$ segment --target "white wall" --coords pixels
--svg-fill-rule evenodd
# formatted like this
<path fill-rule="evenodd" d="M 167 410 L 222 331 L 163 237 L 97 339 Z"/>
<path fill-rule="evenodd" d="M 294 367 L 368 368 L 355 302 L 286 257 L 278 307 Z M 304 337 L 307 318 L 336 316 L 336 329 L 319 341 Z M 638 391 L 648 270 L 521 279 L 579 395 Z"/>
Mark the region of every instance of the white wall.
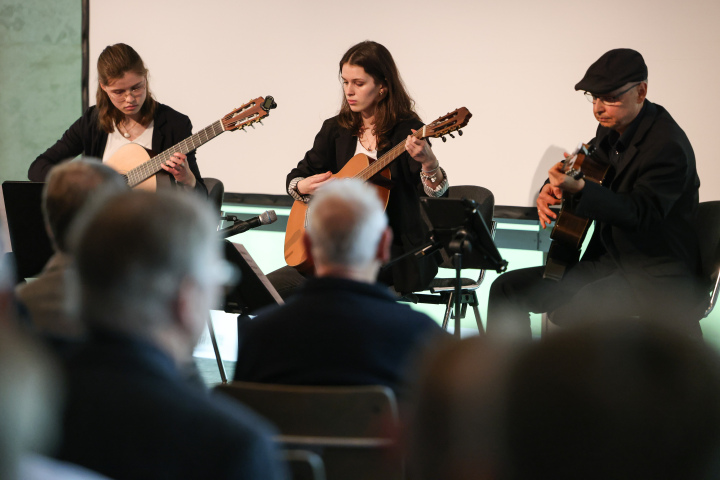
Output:
<path fill-rule="evenodd" d="M 627 47 L 641 51 L 649 68 L 649 99 L 666 107 L 685 130 L 694 146 L 701 180 L 701 200 L 720 199 L 720 156 L 715 149 L 719 112 L 720 44 L 720 3 L 697 0 L 608 0 L 602 3 L 570 0 L 416 1 L 266 0 L 256 2 L 220 0 L 125 0 L 121 2 L 91 1 L 91 66 L 104 46 L 122 41 L 135 47 L 151 70 L 151 84 L 157 99 L 190 116 L 196 132 L 251 98 L 273 94 L 279 104 L 264 124 L 249 133 L 227 132 L 199 149 L 198 159 L 203 175 L 222 179 L 228 192 L 284 194 L 285 176 L 310 147 L 323 119 L 336 114 L 341 96 L 337 63 L 348 47 L 367 38 L 383 43 L 392 53 L 425 123 L 463 105 L 474 114 L 463 137 L 433 145 L 453 184 L 474 183 L 490 188 L 501 205 L 531 205 L 550 165 L 561 158 L 561 153 L 592 137 L 596 126 L 589 103 L 573 87 L 591 63 L 610 48 Z"/>

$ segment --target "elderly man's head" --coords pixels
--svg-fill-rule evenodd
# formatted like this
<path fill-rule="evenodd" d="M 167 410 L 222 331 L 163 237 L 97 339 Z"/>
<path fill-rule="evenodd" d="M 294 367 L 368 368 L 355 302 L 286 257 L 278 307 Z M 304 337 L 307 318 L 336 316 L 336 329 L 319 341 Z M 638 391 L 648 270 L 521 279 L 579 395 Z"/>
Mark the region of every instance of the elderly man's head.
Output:
<path fill-rule="evenodd" d="M 319 276 L 344 272 L 364 272 L 370 274 L 369 281 L 373 280 L 381 263 L 389 258 L 389 248 L 392 238 L 383 206 L 373 188 L 359 180 L 343 179 L 333 181 L 319 189 L 309 205 L 307 233 L 306 239 Z"/>
<path fill-rule="evenodd" d="M 226 264 L 221 258 L 220 242 L 216 232 L 216 221 L 207 203 L 185 192 L 165 191 L 155 193 L 132 191 L 111 197 L 86 213 L 79 219 L 71 236 L 71 248 L 76 260 L 81 300 L 81 315 L 87 326 L 126 332 L 132 335 L 155 337 L 161 332 L 180 332 L 186 347 L 191 348 L 202 330 L 209 309 L 218 301 L 219 287 L 226 278 Z"/>
<path fill-rule="evenodd" d="M 43 192 L 42 208 L 47 230 L 52 239 L 56 249 L 63 252 L 67 252 L 66 236 L 72 222 L 91 197 L 96 195 L 117 193 L 128 189 L 127 185 L 120 174 L 96 160 L 88 159 L 81 159 L 59 164 L 50 171 Z"/>

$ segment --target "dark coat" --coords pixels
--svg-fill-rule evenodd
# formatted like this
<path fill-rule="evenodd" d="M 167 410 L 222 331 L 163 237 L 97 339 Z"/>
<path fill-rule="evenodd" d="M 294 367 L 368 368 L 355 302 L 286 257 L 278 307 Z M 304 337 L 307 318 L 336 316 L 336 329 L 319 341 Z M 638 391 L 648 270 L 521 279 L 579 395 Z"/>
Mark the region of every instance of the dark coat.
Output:
<path fill-rule="evenodd" d="M 386 288 L 344 279 L 325 277 L 310 279 L 283 305 L 268 308 L 259 312 L 257 317 L 244 323 L 239 333 L 240 344 L 234 380 L 301 385 L 384 385 L 397 390 L 405 383 L 408 365 L 422 346 L 445 332 L 431 318 L 397 301 Z"/>
<path fill-rule="evenodd" d="M 96 106 L 92 106 L 71 126 L 55 144 L 34 160 L 29 168 L 28 177 L 31 181 L 43 182 L 51 168 L 57 164 L 76 157 L 82 154 L 93 157 L 102 158 L 107 142 L 108 134 L 99 128 L 98 112 Z M 152 140 L 152 149 L 155 154 L 165 151 L 188 137 L 192 134 L 192 125 L 189 118 L 168 106 L 158 103 L 154 118 L 154 126 Z M 198 168 L 195 153 L 191 152 L 187 156 L 189 166 L 197 181 L 195 189 L 207 195 L 207 191 Z"/>
<path fill-rule="evenodd" d="M 210 397 L 207 391 L 184 380 L 171 359 L 155 347 L 143 341 L 108 333 L 95 334 L 91 342 L 67 362 L 67 400 L 59 458 L 84 466 L 114 479 L 273 479 L 285 478 L 284 467 L 278 462 L 277 451 L 271 437 L 275 432 L 265 421 L 236 402 L 220 397 Z"/>
<path fill-rule="evenodd" d="M 694 153 L 689 141 L 684 132 L 664 108 L 648 101 L 644 114 L 632 139 L 606 188 L 587 181 L 576 211 L 578 214 L 596 220 L 595 233 L 583 259 L 595 259 L 606 252 L 610 254 L 619 266 L 632 277 L 650 277 L 677 276 L 693 277 L 699 275 L 700 263 L 698 241 L 691 222 L 698 207 L 700 182 L 697 174 Z M 599 125 L 594 143 L 607 155 L 608 142 L 603 142 L 612 130 Z"/>

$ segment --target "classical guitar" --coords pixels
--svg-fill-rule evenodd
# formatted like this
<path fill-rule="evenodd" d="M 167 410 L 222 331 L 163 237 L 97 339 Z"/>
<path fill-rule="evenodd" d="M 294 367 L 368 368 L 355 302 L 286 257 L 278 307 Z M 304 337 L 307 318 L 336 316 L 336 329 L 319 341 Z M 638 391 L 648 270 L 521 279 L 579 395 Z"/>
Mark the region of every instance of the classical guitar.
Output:
<path fill-rule="evenodd" d="M 544 278 L 559 281 L 564 275 L 567 268 L 578 261 L 583 243 L 592 221 L 575 213 L 579 200 L 576 195 L 563 194 L 561 208 L 550 236 L 552 240 L 550 247 L 544 272 Z M 587 181 L 591 181 L 602 185 L 609 170 L 609 164 L 598 161 L 598 153 L 595 146 L 581 143 L 573 154 L 569 155 L 564 161 L 563 169 L 564 173 L 577 179 L 583 178 Z"/>
<path fill-rule="evenodd" d="M 242 130 L 269 115 L 269 110 L 275 108 L 276 104 L 272 96 L 267 96 L 254 99 L 229 113 L 219 120 L 159 154 L 152 156 L 148 150 L 137 144 L 131 143 L 122 147 L 105 162 L 109 166 L 123 175 L 130 187 L 155 191 L 159 185 L 170 184 L 171 179 L 170 175 L 155 175 L 163 170 L 161 166 L 176 152 L 186 154 L 193 151 L 225 131 Z"/>
<path fill-rule="evenodd" d="M 375 161 L 364 154 L 358 154 L 351 158 L 333 178 L 356 178 L 373 183 L 383 204 L 387 205 L 389 197 L 390 170 L 388 166 L 405 151 L 405 141 L 402 141 Z M 301 270 L 309 270 L 312 266 L 303 242 L 303 237 L 306 225 L 307 203 L 300 201 L 294 201 L 288 220 L 284 248 L 286 263 Z M 445 141 L 444 135 L 449 134 L 466 126 L 472 115 L 466 108 L 462 107 L 424 126 L 411 135 L 417 138 L 440 137 Z M 462 130 L 457 133 L 462 136 Z"/>

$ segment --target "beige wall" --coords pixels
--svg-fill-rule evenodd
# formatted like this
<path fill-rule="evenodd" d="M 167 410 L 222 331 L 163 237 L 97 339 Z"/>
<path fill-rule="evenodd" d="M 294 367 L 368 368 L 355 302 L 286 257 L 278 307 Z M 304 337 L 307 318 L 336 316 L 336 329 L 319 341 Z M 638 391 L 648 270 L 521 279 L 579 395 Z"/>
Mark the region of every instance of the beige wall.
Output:
<path fill-rule="evenodd" d="M 248 133 L 227 133 L 198 150 L 202 174 L 223 179 L 227 191 L 283 193 L 285 176 L 310 147 L 323 119 L 336 113 L 341 95 L 336 64 L 348 46 L 368 38 L 385 44 L 393 54 L 426 123 L 462 105 L 474 114 L 463 138 L 435 143 L 435 151 L 447 170 L 452 183 L 477 183 L 492 189 L 499 205 L 531 205 L 550 165 L 561 158 L 561 153 L 592 137 L 596 126 L 589 103 L 572 88 L 593 61 L 610 48 L 629 47 L 642 51 L 650 70 L 649 99 L 665 106 L 686 131 L 696 151 L 702 183 L 701 200 L 720 199 L 720 177 L 716 149 L 720 97 L 706 87 L 720 77 L 719 30 L 720 2 L 655 0 L 607 0 L 601 3 L 575 0 L 435 1 L 340 0 L 236 2 L 224 0 L 123 1 L 123 11 L 139 13 L 119 22 L 116 3 L 94 0 L 91 6 L 91 60 L 108 44 L 123 41 L 135 46 L 148 63 L 158 99 L 191 116 L 196 131 L 253 97 L 272 94 L 279 105 L 262 127 Z M 149 25 L 141 17 L 155 19 Z"/>

